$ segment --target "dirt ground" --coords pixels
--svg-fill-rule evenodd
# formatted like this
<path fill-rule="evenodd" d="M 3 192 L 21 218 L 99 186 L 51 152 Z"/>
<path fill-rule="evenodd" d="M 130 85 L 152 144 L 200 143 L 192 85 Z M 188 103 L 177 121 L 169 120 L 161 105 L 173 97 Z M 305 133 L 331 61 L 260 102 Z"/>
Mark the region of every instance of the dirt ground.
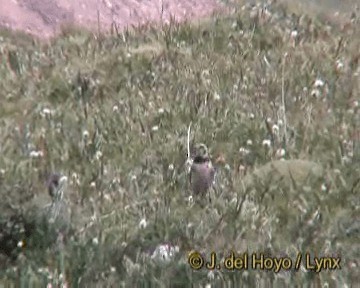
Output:
<path fill-rule="evenodd" d="M 114 22 L 119 29 L 133 25 L 143 24 L 147 22 L 158 22 L 162 21 L 166 23 L 172 16 L 178 21 L 186 19 L 193 19 L 205 16 L 209 16 L 214 12 L 230 8 L 223 3 L 240 2 L 267 2 L 264 0 L 247 0 L 239 1 L 227 0 L 227 1 L 215 0 L 105 0 L 0 0 L 0 26 L 16 30 L 24 31 L 41 38 L 48 38 L 55 35 L 59 31 L 62 24 L 73 24 L 98 29 L 100 23 L 100 29 L 108 30 Z M 305 0 L 299 3 L 292 0 L 275 0 L 300 5 L 303 9 L 311 11 L 315 10 L 332 15 L 337 12 L 354 13 L 354 8 L 357 6 L 356 12 L 359 13 L 358 0 Z"/>
<path fill-rule="evenodd" d="M 146 23 L 148 21 L 169 21 L 171 16 L 180 21 L 187 18 L 192 18 L 210 15 L 225 6 L 216 0 L 106 0 L 0 0 L 0 26 L 23 31 L 42 38 L 47 38 L 52 36 L 58 32 L 62 24 L 77 24 L 98 29 L 98 23 L 100 23 L 101 29 L 109 29 L 112 23 L 116 23 L 120 29 L 127 26 Z"/>

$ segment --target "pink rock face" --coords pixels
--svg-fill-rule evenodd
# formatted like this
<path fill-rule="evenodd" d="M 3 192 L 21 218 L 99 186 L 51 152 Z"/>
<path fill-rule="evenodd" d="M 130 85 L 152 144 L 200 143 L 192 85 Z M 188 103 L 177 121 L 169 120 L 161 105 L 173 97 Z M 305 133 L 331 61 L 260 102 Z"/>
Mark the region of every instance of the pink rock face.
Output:
<path fill-rule="evenodd" d="M 110 29 L 112 23 L 116 23 L 119 29 L 133 25 L 144 24 L 148 22 L 168 22 L 172 16 L 177 21 L 181 21 L 187 19 L 192 19 L 210 15 L 214 12 L 226 8 L 216 0 L 116 0 L 12 0 L 0 0 L 0 26 L 7 27 L 16 30 L 20 30 L 42 38 L 48 38 L 55 35 L 59 30 L 62 24 L 76 24 L 87 27 L 98 28 L 98 19 L 102 30 L 106 30 Z"/>

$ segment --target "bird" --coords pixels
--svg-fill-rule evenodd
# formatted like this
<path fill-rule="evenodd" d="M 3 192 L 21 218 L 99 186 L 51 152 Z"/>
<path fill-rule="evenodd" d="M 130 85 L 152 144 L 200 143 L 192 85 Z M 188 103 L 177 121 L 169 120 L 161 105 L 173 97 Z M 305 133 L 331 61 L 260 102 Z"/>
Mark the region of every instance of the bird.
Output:
<path fill-rule="evenodd" d="M 190 170 L 190 181 L 192 192 L 196 196 L 204 197 L 209 190 L 212 186 L 214 182 L 215 176 L 215 169 L 211 161 L 208 153 L 208 149 L 206 145 L 201 143 L 195 146 L 195 153 Z M 210 194 L 209 199 L 211 203 Z"/>
<path fill-rule="evenodd" d="M 67 182 L 67 177 L 62 175 L 58 173 L 53 173 L 48 177 L 46 187 L 47 185 L 49 195 L 52 199 L 53 201 L 60 200 L 63 198 L 63 194 L 66 182 Z"/>
<path fill-rule="evenodd" d="M 71 220 L 71 211 L 69 205 L 64 197 L 64 193 L 66 189 L 67 177 L 58 173 L 51 173 L 46 182 L 47 189 L 49 194 L 52 199 L 51 203 L 45 206 L 45 214 L 49 222 L 49 223 L 56 224 L 56 230 L 61 231 L 66 231 L 69 227 Z"/>

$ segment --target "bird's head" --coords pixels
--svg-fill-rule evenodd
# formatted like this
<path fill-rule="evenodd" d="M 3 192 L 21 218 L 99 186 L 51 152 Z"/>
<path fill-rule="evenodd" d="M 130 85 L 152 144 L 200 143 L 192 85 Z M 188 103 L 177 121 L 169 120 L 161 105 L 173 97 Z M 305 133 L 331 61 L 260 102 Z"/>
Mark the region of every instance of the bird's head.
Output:
<path fill-rule="evenodd" d="M 194 163 L 202 163 L 206 162 L 210 160 L 209 157 L 208 149 L 206 145 L 202 143 L 195 145 Z"/>
<path fill-rule="evenodd" d="M 52 198 L 54 200 L 60 200 L 63 198 L 63 194 L 66 187 L 67 181 L 67 177 L 59 174 L 58 173 L 54 173 L 50 175 L 47 181 L 47 186 L 49 194 Z"/>

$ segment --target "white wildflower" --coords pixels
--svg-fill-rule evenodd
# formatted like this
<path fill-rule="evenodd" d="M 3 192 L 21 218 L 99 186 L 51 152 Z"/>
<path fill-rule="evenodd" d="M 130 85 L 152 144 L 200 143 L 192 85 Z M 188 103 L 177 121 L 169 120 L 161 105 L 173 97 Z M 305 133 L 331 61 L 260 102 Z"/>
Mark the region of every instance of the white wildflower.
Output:
<path fill-rule="evenodd" d="M 317 89 L 313 89 L 311 92 L 311 96 L 317 98 L 319 98 L 320 94 L 320 91 Z"/>
<path fill-rule="evenodd" d="M 25 244 L 23 240 L 22 240 L 17 243 L 17 247 L 20 248 L 24 247 L 24 243 Z"/>
<path fill-rule="evenodd" d="M 105 200 L 109 202 L 113 200 L 112 199 L 109 194 L 106 194 L 103 196 Z M 100 195 L 101 195 L 100 191 L 99 194 Z"/>
<path fill-rule="evenodd" d="M 142 218 L 140 222 L 139 223 L 139 228 L 142 229 L 146 228 L 147 226 L 147 222 L 145 218 Z"/>
<path fill-rule="evenodd" d="M 75 172 L 73 172 L 71 176 L 72 184 L 80 185 L 80 180 L 78 174 Z"/>
<path fill-rule="evenodd" d="M 55 130 L 57 133 L 61 133 L 62 131 L 62 123 L 58 122 L 57 124 L 56 122 L 56 126 Z"/>
<path fill-rule="evenodd" d="M 37 151 L 34 151 L 34 150 L 30 152 L 30 157 L 33 158 L 39 158 L 43 157 L 43 152 L 41 150 Z"/>
<path fill-rule="evenodd" d="M 159 126 L 155 125 L 157 126 L 153 126 L 152 128 L 152 132 L 153 131 L 155 132 L 159 130 Z"/>
<path fill-rule="evenodd" d="M 96 184 L 95 181 L 92 181 L 90 184 L 91 189 L 92 188 L 96 188 Z"/>
<path fill-rule="evenodd" d="M 251 114 L 250 112 L 249 117 L 251 120 L 255 119 L 255 116 L 252 112 Z"/>
<path fill-rule="evenodd" d="M 44 117 L 50 116 L 54 113 L 53 112 L 51 109 L 47 108 L 43 108 L 41 112 L 40 113 L 41 116 Z"/>
<path fill-rule="evenodd" d="M 120 178 L 119 177 L 115 177 L 114 179 L 113 177 L 112 184 L 120 184 L 121 182 Z"/>
<path fill-rule="evenodd" d="M 168 167 L 169 170 L 172 171 L 174 170 L 174 165 L 172 164 L 171 163 Z"/>
<path fill-rule="evenodd" d="M 155 250 L 151 256 L 152 259 L 155 259 L 167 262 L 177 253 L 179 252 L 179 247 L 177 246 L 173 246 L 169 244 L 163 244 L 158 246 L 157 246 Z"/>
<path fill-rule="evenodd" d="M 336 69 L 338 70 L 342 70 L 342 69 L 344 66 L 343 62 L 339 60 L 337 60 L 336 63 Z"/>
<path fill-rule="evenodd" d="M 110 270 L 113 274 L 114 273 L 116 272 L 116 268 L 112 266 L 111 266 Z"/>
<path fill-rule="evenodd" d="M 219 101 L 221 98 L 221 97 L 217 92 L 215 93 L 214 94 L 214 99 L 215 101 Z"/>
<path fill-rule="evenodd" d="M 191 195 L 190 195 L 187 200 L 188 200 L 188 203 L 191 204 L 194 202 L 193 196 Z"/>
<path fill-rule="evenodd" d="M 263 139 L 262 145 L 269 148 L 270 146 L 271 148 L 271 140 L 267 139 L 265 139 L 264 141 Z"/>
<path fill-rule="evenodd" d="M 159 108 L 158 111 L 159 114 L 163 114 L 165 112 L 164 108 Z"/>
<path fill-rule="evenodd" d="M 275 124 L 272 126 L 272 131 L 276 136 L 279 132 L 279 126 Z"/>
<path fill-rule="evenodd" d="M 86 130 L 83 131 L 83 136 L 85 139 L 89 137 L 89 132 Z"/>
<path fill-rule="evenodd" d="M 278 149 L 276 152 L 276 156 L 279 157 L 277 158 L 284 157 L 286 153 L 285 149 L 281 148 L 282 149 Z"/>
<path fill-rule="evenodd" d="M 214 270 L 213 272 L 212 270 L 208 272 L 207 277 L 209 280 L 213 280 L 215 277 L 215 275 Z M 210 286 L 211 288 L 211 285 Z"/>
<path fill-rule="evenodd" d="M 327 187 L 325 183 L 324 182 L 321 186 L 321 190 L 324 192 L 328 191 L 327 190 Z"/>
<path fill-rule="evenodd" d="M 95 236 L 92 240 L 93 245 L 96 245 L 96 247 L 99 243 L 97 236 L 96 238 Z"/>
<path fill-rule="evenodd" d="M 117 105 L 114 105 L 112 109 L 114 113 L 117 112 L 118 112 L 119 108 Z"/>
<path fill-rule="evenodd" d="M 248 139 L 246 143 L 248 146 L 251 146 L 253 143 L 251 139 Z"/>
<path fill-rule="evenodd" d="M 49 273 L 48 268 L 44 268 L 40 267 L 42 268 L 38 268 L 38 273 L 45 274 L 45 273 Z"/>
<path fill-rule="evenodd" d="M 95 159 L 98 160 L 100 160 L 102 156 L 102 152 L 98 150 L 99 151 L 96 151 L 95 155 Z"/>
<path fill-rule="evenodd" d="M 239 153 L 243 155 L 246 155 L 250 153 L 250 150 L 247 149 L 243 147 L 242 146 L 239 150 Z"/>
<path fill-rule="evenodd" d="M 350 264 L 351 268 L 356 268 L 357 266 L 358 265 L 354 262 L 353 262 Z"/>
<path fill-rule="evenodd" d="M 296 38 L 298 35 L 298 31 L 296 30 L 291 31 L 291 35 L 290 33 L 291 37 L 292 38 Z"/>
<path fill-rule="evenodd" d="M 319 87 L 323 87 L 325 83 L 324 82 L 324 81 L 320 79 L 316 79 L 314 85 L 314 87 L 318 88 Z"/>

